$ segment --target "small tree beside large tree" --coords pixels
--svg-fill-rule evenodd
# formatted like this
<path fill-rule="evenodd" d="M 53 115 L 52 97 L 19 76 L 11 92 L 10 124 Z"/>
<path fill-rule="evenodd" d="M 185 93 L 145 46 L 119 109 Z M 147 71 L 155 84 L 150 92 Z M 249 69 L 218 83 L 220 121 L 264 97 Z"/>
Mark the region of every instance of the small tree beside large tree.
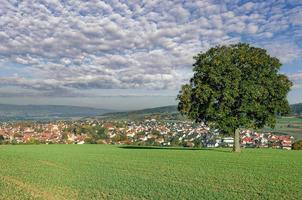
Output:
<path fill-rule="evenodd" d="M 182 86 L 177 98 L 179 102 L 178 109 L 182 114 L 197 122 L 203 122 L 211 128 L 219 129 L 222 133 L 234 135 L 234 141 L 233 150 L 240 153 L 240 129 L 245 128 L 262 128 L 266 125 L 274 127 L 277 116 L 285 114 L 291 110 L 287 99 L 287 95 L 292 85 L 291 81 L 284 75 L 279 73 L 281 65 L 280 61 L 276 58 L 269 55 L 266 50 L 242 43 L 226 46 L 219 46 L 210 49 L 204 53 L 200 53 L 194 57 L 195 61 L 193 65 L 193 70 L 194 74 L 189 83 Z"/>

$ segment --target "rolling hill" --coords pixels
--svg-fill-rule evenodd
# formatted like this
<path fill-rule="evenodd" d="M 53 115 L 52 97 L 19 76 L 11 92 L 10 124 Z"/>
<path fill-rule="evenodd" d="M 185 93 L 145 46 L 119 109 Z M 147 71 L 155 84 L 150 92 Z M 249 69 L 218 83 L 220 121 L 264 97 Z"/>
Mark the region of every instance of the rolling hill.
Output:
<path fill-rule="evenodd" d="M 297 115 L 301 115 L 302 113 L 302 103 L 297 103 L 299 104 L 292 104 L 291 107 L 292 113 Z"/>
<path fill-rule="evenodd" d="M 151 108 L 139 110 L 129 111 L 121 112 L 117 112 L 105 113 L 103 116 L 107 118 L 131 118 L 142 117 L 146 115 L 157 114 L 163 114 L 167 113 L 172 114 L 178 114 L 177 107 L 176 105 L 169 105 L 171 106 L 167 106 L 161 107 Z"/>
<path fill-rule="evenodd" d="M 18 105 L 4 104 L 0 104 L 0 121 L 17 120 L 31 120 L 52 119 L 63 118 L 84 117 L 101 115 L 108 112 L 112 112 L 112 110 L 106 109 L 100 109 L 88 107 L 71 106 L 59 105 Z"/>
<path fill-rule="evenodd" d="M 93 117 L 100 116 L 108 118 L 136 118 L 154 114 L 168 114 L 179 115 L 177 110 L 177 106 L 175 105 L 144 109 L 139 110 L 118 112 L 114 112 L 114 110 L 86 107 L 75 106 L 57 105 L 20 105 L 4 104 L 0 104 L 0 121 L 17 120 L 46 120 L 66 118 L 85 117 Z M 298 104 L 292 104 L 291 107 L 293 115 L 302 115 L 302 103 Z"/>
<path fill-rule="evenodd" d="M 174 114 L 178 113 L 176 105 L 169 105 L 171 106 L 167 106 L 151 108 L 139 110 L 130 111 L 118 112 L 105 113 L 103 116 L 107 117 L 111 117 L 118 118 L 118 117 L 123 118 L 133 116 L 142 116 L 152 114 L 158 114 L 169 113 Z M 292 110 L 291 114 L 296 115 L 301 115 L 302 113 L 302 103 L 298 103 L 300 104 L 294 104 L 290 105 Z"/>

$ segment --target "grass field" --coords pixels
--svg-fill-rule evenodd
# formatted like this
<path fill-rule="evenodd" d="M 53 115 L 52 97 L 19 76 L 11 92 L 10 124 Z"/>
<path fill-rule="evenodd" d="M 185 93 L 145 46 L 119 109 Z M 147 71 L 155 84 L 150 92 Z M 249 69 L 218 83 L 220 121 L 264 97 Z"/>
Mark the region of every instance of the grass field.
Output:
<path fill-rule="evenodd" d="M 168 149 L 140 149 L 120 148 L 116 146 L 94 145 L 9 145 L 0 147 L 0 199 L 140 199 L 301 199 L 302 193 L 302 151 L 294 151 L 263 149 L 246 149 L 240 154 L 231 153 L 229 149 L 198 150 Z"/>
<path fill-rule="evenodd" d="M 274 129 L 268 128 L 264 128 L 264 131 L 271 131 L 277 134 L 284 135 L 282 134 L 286 134 L 294 136 L 295 140 L 298 140 L 302 139 L 302 118 L 292 117 L 281 117 L 283 118 L 278 118 L 277 121 L 276 125 Z"/>

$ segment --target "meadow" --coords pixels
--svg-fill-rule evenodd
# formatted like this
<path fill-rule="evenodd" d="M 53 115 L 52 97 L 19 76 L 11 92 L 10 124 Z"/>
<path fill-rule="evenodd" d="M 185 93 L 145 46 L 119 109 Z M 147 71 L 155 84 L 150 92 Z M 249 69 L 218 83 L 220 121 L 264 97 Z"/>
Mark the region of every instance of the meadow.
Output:
<path fill-rule="evenodd" d="M 245 149 L 239 154 L 232 153 L 229 149 L 202 149 L 194 150 L 177 148 L 173 149 L 139 148 L 121 148 L 117 146 L 103 145 L 1 145 L 0 149 L 0 199 L 140 199 L 301 199 L 302 193 L 302 151 L 293 151 L 270 149 Z"/>
<path fill-rule="evenodd" d="M 295 140 L 301 140 L 302 138 L 302 118 L 294 117 L 281 117 L 283 118 L 278 118 L 277 121 L 275 128 L 272 129 L 272 128 L 267 127 L 262 130 L 272 132 L 280 135 L 290 135 L 294 136 Z"/>

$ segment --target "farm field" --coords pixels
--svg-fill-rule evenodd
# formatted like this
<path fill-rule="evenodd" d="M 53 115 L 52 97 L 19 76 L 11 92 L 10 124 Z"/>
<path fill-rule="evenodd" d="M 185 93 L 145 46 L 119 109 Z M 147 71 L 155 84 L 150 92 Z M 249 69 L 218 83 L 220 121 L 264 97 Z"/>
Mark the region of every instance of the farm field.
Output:
<path fill-rule="evenodd" d="M 0 149 L 0 199 L 140 199 L 300 199 L 302 195 L 302 151 L 293 151 L 266 149 L 244 149 L 241 154 L 231 153 L 229 149 L 188 150 L 182 149 L 173 149 L 121 148 L 117 146 L 101 145 L 1 145 Z"/>
<path fill-rule="evenodd" d="M 285 134 L 294 136 L 295 140 L 299 140 L 302 139 L 302 118 L 292 117 L 281 117 L 283 118 L 278 118 L 277 121 L 276 125 L 274 129 L 268 128 L 269 127 L 262 129 L 265 131 L 270 131 L 281 135 Z"/>

